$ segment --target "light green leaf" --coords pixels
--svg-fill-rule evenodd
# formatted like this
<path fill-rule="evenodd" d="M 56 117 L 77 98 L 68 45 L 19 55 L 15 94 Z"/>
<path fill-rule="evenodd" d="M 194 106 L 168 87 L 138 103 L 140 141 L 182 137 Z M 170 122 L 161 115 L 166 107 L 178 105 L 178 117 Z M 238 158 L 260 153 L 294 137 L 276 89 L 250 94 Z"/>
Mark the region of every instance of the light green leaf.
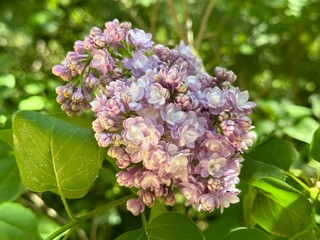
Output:
<path fill-rule="evenodd" d="M 5 157 L 1 157 L 0 160 L 0 202 L 16 200 L 23 192 L 24 190 L 24 187 L 21 181 L 19 174 L 18 168 L 14 157 L 12 156 L 7 156 Z"/>
<path fill-rule="evenodd" d="M 240 228 L 242 229 L 237 229 L 231 232 L 221 240 L 271 240 L 271 239 L 266 233 L 261 230 L 253 228 L 247 229 L 249 228 Z"/>
<path fill-rule="evenodd" d="M 286 171 L 288 171 L 291 164 L 297 159 L 299 155 L 297 151 L 294 146 L 287 142 L 281 139 L 274 137 L 272 137 L 267 140 L 253 149 L 253 150 L 246 155 L 246 159 L 247 158 L 273 165 Z"/>
<path fill-rule="evenodd" d="M 310 144 L 312 137 L 313 134 L 319 126 L 319 124 L 317 121 L 310 117 L 305 117 L 295 125 L 284 128 L 283 131 L 289 136 L 293 138 Z"/>
<path fill-rule="evenodd" d="M 303 230 L 311 226 L 312 222 L 312 207 L 310 202 L 298 191 L 286 183 L 282 181 L 272 178 L 260 178 L 252 183 L 252 185 L 257 191 L 252 207 L 252 214 L 257 224 L 267 231 L 275 235 L 285 237 L 290 237 Z"/>
<path fill-rule="evenodd" d="M 310 147 L 310 153 L 312 157 L 313 158 L 317 161 L 320 162 L 320 126 L 315 132 L 313 135 L 313 136 Z"/>
<path fill-rule="evenodd" d="M 17 203 L 7 202 L 3 202 L 5 203 L 0 204 L 0 239 L 21 240 L 21 239 L 36 240 L 40 239 L 37 226 L 37 221 L 36 217 L 32 211 L 28 209 Z"/>
<path fill-rule="evenodd" d="M 33 191 L 51 191 L 60 194 L 67 198 L 79 198 L 85 195 L 96 178 L 103 157 L 99 150 L 98 146 L 91 130 L 87 128 L 83 128 L 52 117 L 43 115 L 36 112 L 28 111 L 20 111 L 14 116 L 13 121 L 14 150 L 20 173 L 21 179 L 25 186 Z"/>

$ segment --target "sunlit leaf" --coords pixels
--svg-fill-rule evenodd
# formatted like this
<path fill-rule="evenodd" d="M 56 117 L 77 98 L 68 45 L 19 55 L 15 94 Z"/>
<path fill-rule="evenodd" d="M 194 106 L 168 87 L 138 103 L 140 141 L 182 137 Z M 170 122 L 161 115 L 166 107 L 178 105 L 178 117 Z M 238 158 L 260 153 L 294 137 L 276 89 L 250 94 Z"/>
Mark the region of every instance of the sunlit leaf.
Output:
<path fill-rule="evenodd" d="M 276 137 L 272 137 L 267 140 L 253 149 L 253 150 L 246 155 L 246 157 L 254 160 L 263 162 L 268 164 L 273 165 L 286 171 L 288 171 L 291 164 L 297 159 L 299 155 L 297 151 L 292 144 Z"/>
<path fill-rule="evenodd" d="M 271 239 L 266 233 L 261 230 L 252 228 L 248 229 L 249 228 L 240 228 L 242 229 L 238 229 L 231 232 L 221 240 L 271 240 Z"/>
<path fill-rule="evenodd" d="M 61 194 L 68 198 L 79 198 L 85 195 L 96 178 L 103 157 L 100 153 L 98 146 L 91 130 L 87 128 L 83 128 L 66 122 L 59 119 L 28 111 L 21 111 L 16 114 L 13 120 L 14 150 L 18 165 L 22 181 L 26 187 L 34 191 L 52 191 L 56 193 Z"/>
<path fill-rule="evenodd" d="M 319 126 L 319 124 L 317 121 L 310 117 L 305 117 L 307 118 L 304 118 L 295 125 L 284 128 L 283 131 L 289 136 L 293 138 L 304 142 L 309 143 L 311 142 L 313 133 L 314 133 Z"/>
<path fill-rule="evenodd" d="M 312 222 L 312 206 L 308 199 L 306 198 L 295 189 L 286 183 L 282 181 L 272 178 L 260 178 L 252 183 L 252 185 L 257 191 L 252 207 L 252 214 L 257 224 L 267 231 L 272 233 L 272 234 L 284 237 L 290 237 L 303 230 L 311 226 Z"/>
<path fill-rule="evenodd" d="M 21 239 L 36 240 L 41 239 L 38 232 L 37 225 L 37 221 L 36 217 L 32 211 L 17 203 L 9 202 L 5 202 L 0 205 L 0 239 L 7 240 L 5 239 L 16 240 Z"/>

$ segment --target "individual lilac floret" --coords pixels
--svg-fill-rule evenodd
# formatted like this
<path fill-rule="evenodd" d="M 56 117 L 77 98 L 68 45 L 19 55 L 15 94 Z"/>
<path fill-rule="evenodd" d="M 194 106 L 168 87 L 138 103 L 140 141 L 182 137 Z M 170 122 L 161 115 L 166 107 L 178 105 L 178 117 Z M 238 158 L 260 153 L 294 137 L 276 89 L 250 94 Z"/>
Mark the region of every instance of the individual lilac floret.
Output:
<path fill-rule="evenodd" d="M 175 48 L 171 49 L 160 44 L 154 46 L 151 34 L 139 29 L 131 29 L 131 23 L 114 20 L 105 23 L 104 30 L 94 26 L 84 39 L 76 41 L 73 47 L 73 51 L 69 51 L 63 61 L 52 68 L 52 73 L 66 81 L 65 85 L 56 87 L 57 101 L 68 115 L 80 115 L 90 107 L 94 116 L 92 127 L 98 145 L 107 149 L 109 156 L 120 169 L 116 174 L 117 183 L 121 186 L 134 189 L 138 197 L 127 202 L 127 209 L 137 216 L 147 207 L 152 207 L 158 197 L 165 205 L 172 206 L 176 203 L 176 196 L 180 195 L 185 199 L 184 204 L 198 210 L 212 212 L 216 209 L 222 210 L 239 201 L 238 195 L 240 191 L 237 187 L 241 167 L 243 160 L 241 154 L 253 144 L 252 122 L 249 116 L 255 106 L 254 102 L 249 101 L 249 91 L 242 91 L 233 85 L 237 78 L 234 72 L 221 67 L 215 67 L 212 75 L 202 70 L 202 61 L 192 53 L 191 48 L 182 41 Z"/>
<path fill-rule="evenodd" d="M 136 48 L 137 49 L 145 52 L 150 51 L 154 42 L 150 39 L 152 39 L 152 35 L 149 33 L 145 33 L 143 30 L 139 29 L 135 29 L 133 30 L 129 30 L 127 36 L 128 42 Z"/>

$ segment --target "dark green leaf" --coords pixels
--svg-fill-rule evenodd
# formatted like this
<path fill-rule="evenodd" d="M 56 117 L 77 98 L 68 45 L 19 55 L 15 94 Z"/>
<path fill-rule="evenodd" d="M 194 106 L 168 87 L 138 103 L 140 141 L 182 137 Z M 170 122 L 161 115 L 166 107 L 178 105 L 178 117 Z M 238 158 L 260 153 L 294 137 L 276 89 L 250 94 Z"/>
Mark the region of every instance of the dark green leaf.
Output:
<path fill-rule="evenodd" d="M 147 228 L 148 234 L 150 240 L 178 240 L 176 239 L 183 240 L 204 240 L 204 235 L 194 222 L 188 217 L 186 215 L 174 212 L 169 212 L 160 215 L 151 221 Z"/>
<path fill-rule="evenodd" d="M 153 219 L 146 227 L 147 234 L 144 229 L 139 229 L 132 231 L 127 232 L 118 237 L 116 240 L 178 240 L 201 240 L 205 239 L 204 235 L 194 222 L 188 217 L 186 215 L 174 212 L 168 212 L 160 215 Z"/>
<path fill-rule="evenodd" d="M 0 160 L 0 202 L 16 200 L 23 192 L 24 190 L 24 187 L 21 181 L 19 174 L 18 168 L 14 157 L 12 156 L 1 157 Z"/>
<path fill-rule="evenodd" d="M 312 157 L 313 158 L 319 162 L 320 162 L 320 126 L 315 132 L 313 135 L 313 136 L 310 147 L 310 153 Z"/>
<path fill-rule="evenodd" d="M 298 157 L 298 153 L 294 146 L 287 142 L 281 139 L 274 137 L 272 137 L 267 140 L 253 149 L 253 150 L 246 155 L 246 157 L 254 160 L 263 162 L 268 164 L 273 165 L 286 171 L 288 171 L 290 166 Z"/>
<path fill-rule="evenodd" d="M 271 240 L 271 239 L 266 233 L 261 230 L 252 228 L 248 229 L 249 228 L 240 228 L 242 229 L 238 229 L 231 232 L 221 240 Z"/>
<path fill-rule="evenodd" d="M 271 177 L 276 178 L 282 180 L 284 180 L 286 176 L 284 171 L 281 169 L 277 167 L 270 164 L 259 161 L 249 158 L 247 159 L 246 159 L 242 166 L 240 175 L 240 179 L 248 183 L 250 183 L 259 178 L 264 177 Z"/>
<path fill-rule="evenodd" d="M 154 205 L 152 207 L 150 211 L 149 220 L 148 219 L 149 223 L 151 221 L 158 216 L 162 214 L 167 212 L 168 211 L 162 201 L 158 200 L 156 200 Z"/>
<path fill-rule="evenodd" d="M 85 195 L 96 178 L 103 157 L 100 153 L 98 146 L 91 130 L 87 128 L 83 128 L 52 117 L 29 111 L 21 111 L 16 114 L 13 119 L 14 149 L 22 181 L 26 187 L 34 191 L 52 191 L 62 195 L 67 198 L 79 198 Z"/>
<path fill-rule="evenodd" d="M 1 204 L 0 205 L 0 239 L 20 240 L 21 239 L 36 240 L 40 239 L 37 227 L 37 221 L 36 217 L 32 211 L 28 209 L 17 203 L 6 202 Z"/>
<path fill-rule="evenodd" d="M 1 130 L 0 133 L 0 139 L 6 143 L 12 148 L 13 148 L 13 136 L 12 129 L 4 129 L 6 130 Z"/>
<path fill-rule="evenodd" d="M 126 232 L 122 234 L 118 237 L 117 236 L 116 240 L 147 240 L 151 239 L 147 237 L 144 230 L 142 229 L 136 229 L 138 230 L 134 230 Z"/>
<path fill-rule="evenodd" d="M 295 189 L 283 181 L 271 178 L 260 178 L 252 183 L 252 185 L 257 191 L 252 207 L 252 214 L 257 224 L 258 224 L 267 231 L 277 236 L 290 237 L 299 232 L 311 226 L 312 222 L 312 206 L 308 199 L 306 198 Z"/>

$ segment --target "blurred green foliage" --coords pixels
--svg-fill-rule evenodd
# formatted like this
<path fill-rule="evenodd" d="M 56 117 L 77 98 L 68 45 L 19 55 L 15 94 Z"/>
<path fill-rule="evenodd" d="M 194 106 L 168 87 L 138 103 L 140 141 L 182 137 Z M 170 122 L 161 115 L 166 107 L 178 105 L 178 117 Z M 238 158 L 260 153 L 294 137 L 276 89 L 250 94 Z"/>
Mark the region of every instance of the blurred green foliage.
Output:
<path fill-rule="evenodd" d="M 195 53 L 202 59 L 205 69 L 211 74 L 215 66 L 222 66 L 233 70 L 238 76 L 237 85 L 242 89 L 248 89 L 252 99 L 258 103 L 254 115 L 254 124 L 259 138 L 272 133 L 295 141 L 302 159 L 307 156 L 308 147 L 303 143 L 310 143 L 312 134 L 320 124 L 320 0 L 262 0 L 258 1 L 240 0 L 225 1 L 221 0 L 117 0 L 93 0 L 89 1 L 79 0 L 1 0 L 0 15 L 0 128 L 10 128 L 12 112 L 25 109 L 49 112 L 60 112 L 60 107 L 55 101 L 55 87 L 61 84 L 59 79 L 51 73 L 52 66 L 60 62 L 68 51 L 72 50 L 73 42 L 86 36 L 92 26 L 103 27 L 104 22 L 117 18 L 121 21 L 130 21 L 134 26 L 151 32 L 156 42 L 171 46 L 176 45 L 181 39 L 190 45 Z M 122 209 L 94 218 L 92 226 L 82 225 L 85 230 L 95 229 L 91 236 L 103 235 L 112 238 L 124 231 L 134 229 L 141 223 L 132 220 L 132 216 Z M 115 199 L 121 191 L 114 181 L 112 172 L 97 180 L 97 184 L 83 201 L 71 203 L 73 208 L 79 210 L 95 208 L 87 204 L 91 202 L 98 204 L 98 199 Z M 45 192 L 42 197 L 48 205 L 59 211 L 63 208 L 54 195 Z M 206 221 L 202 222 L 201 217 L 207 220 L 216 217 L 188 211 L 189 215 L 198 217 L 198 224 L 206 229 Z M 239 208 L 234 206 L 227 210 L 223 218 L 238 216 Z M 230 228 L 237 224 L 230 222 Z"/>
<path fill-rule="evenodd" d="M 238 76 L 238 84 L 241 89 L 248 89 L 252 99 L 259 103 L 255 113 L 256 130 L 260 136 L 281 129 L 295 124 L 302 119 L 290 116 L 283 107 L 290 105 L 298 105 L 313 109 L 309 116 L 318 122 L 320 109 L 320 25 L 319 0 L 277 0 L 245 1 L 235 0 L 231 1 L 213 0 L 196 1 L 192 0 L 175 1 L 171 0 L 123 0 L 119 1 L 103 0 L 82 1 L 78 0 L 12 0 L 1 4 L 0 17 L 0 127 L 10 127 L 11 114 L 18 109 L 53 111 L 59 111 L 59 106 L 55 102 L 54 88 L 59 84 L 59 79 L 52 75 L 51 67 L 63 59 L 67 51 L 72 50 L 73 42 L 86 36 L 92 26 L 103 27 L 104 22 L 117 18 L 121 21 L 131 21 L 134 26 L 152 33 L 156 42 L 171 46 L 177 44 L 181 39 L 188 43 L 203 61 L 204 68 L 210 73 L 218 65 L 232 69 Z M 316 125 L 306 127 L 314 130 Z"/>

